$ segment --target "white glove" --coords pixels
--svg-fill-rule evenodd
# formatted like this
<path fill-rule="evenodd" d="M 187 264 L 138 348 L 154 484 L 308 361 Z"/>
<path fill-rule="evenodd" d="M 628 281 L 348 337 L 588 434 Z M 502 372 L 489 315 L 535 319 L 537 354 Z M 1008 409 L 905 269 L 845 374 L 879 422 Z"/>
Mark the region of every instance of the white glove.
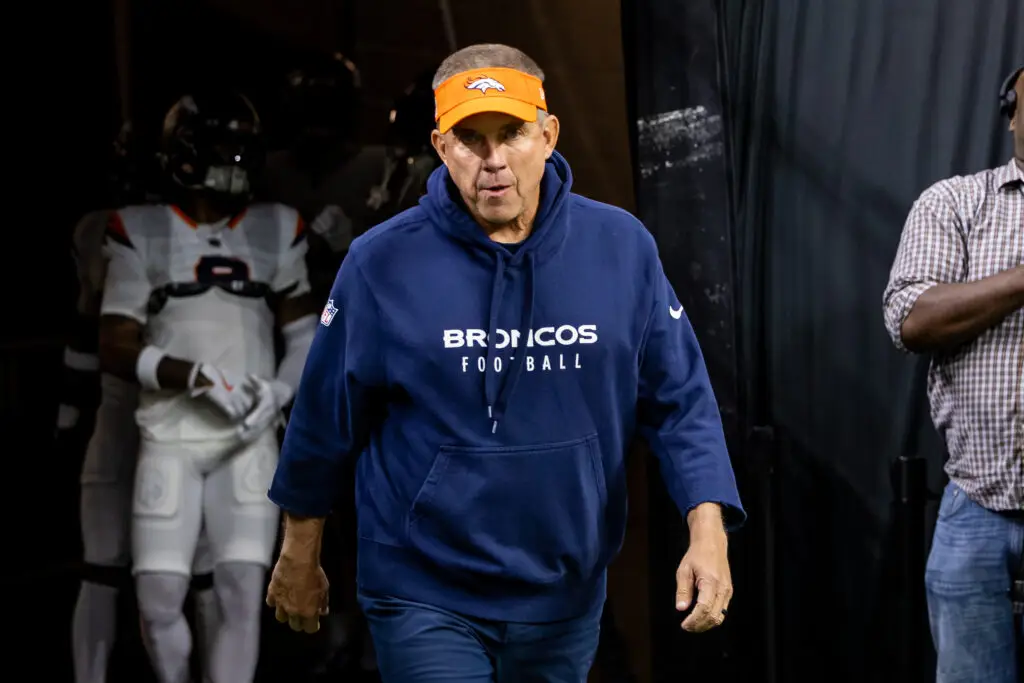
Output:
<path fill-rule="evenodd" d="M 286 384 L 278 380 L 269 381 L 253 376 L 249 376 L 246 381 L 246 389 L 256 396 L 256 403 L 235 430 L 239 438 L 244 443 L 250 443 L 256 440 L 268 429 L 284 425 L 282 409 L 292 398 L 292 389 Z"/>
<path fill-rule="evenodd" d="M 195 364 L 189 379 L 189 388 L 193 398 L 202 396 L 208 399 L 222 411 L 232 421 L 239 421 L 249 412 L 255 401 L 254 393 L 250 387 L 245 386 L 239 378 L 218 369 L 207 363 Z M 196 387 L 196 382 L 200 375 L 211 381 L 211 385 Z"/>
<path fill-rule="evenodd" d="M 339 253 L 348 249 L 354 238 L 353 224 L 351 220 L 338 205 L 327 205 L 314 220 L 310 229 L 325 240 L 333 252 Z"/>

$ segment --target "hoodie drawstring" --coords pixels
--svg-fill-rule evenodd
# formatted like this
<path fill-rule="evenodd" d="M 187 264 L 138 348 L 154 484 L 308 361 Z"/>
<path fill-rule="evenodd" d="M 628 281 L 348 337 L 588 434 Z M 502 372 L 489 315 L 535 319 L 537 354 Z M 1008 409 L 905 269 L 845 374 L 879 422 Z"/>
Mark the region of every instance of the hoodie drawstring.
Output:
<path fill-rule="evenodd" d="M 460 199 L 458 189 L 444 164 L 437 168 L 428 179 L 427 194 L 420 198 L 420 206 L 426 217 L 436 228 L 477 258 L 495 267 L 489 309 L 483 325 L 487 326 L 487 347 L 484 359 L 484 396 L 491 433 L 496 433 L 523 373 L 534 324 L 534 310 L 536 295 L 536 271 L 538 264 L 557 255 L 567 237 L 570 220 L 572 173 L 565 160 L 556 150 L 547 161 L 541 184 L 539 202 L 533 228 L 527 240 L 514 253 L 496 243 L 482 230 Z M 518 331 L 507 330 L 509 336 L 519 335 L 514 346 L 494 349 L 502 341 L 498 338 L 506 275 L 510 265 L 518 271 L 521 266 L 524 279 L 523 308 Z M 512 353 L 507 359 L 503 357 L 507 348 Z"/>
<path fill-rule="evenodd" d="M 503 383 L 494 363 L 498 322 L 504 286 L 506 263 L 504 254 L 498 250 L 495 276 L 492 292 L 487 343 L 487 352 L 485 378 L 485 396 L 488 408 L 488 418 L 492 421 L 491 434 L 495 433 L 511 399 L 522 373 L 525 356 L 533 324 L 535 285 L 535 267 L 533 256 L 530 252 L 525 253 L 526 288 L 520 339 L 515 346 L 510 346 L 512 355 L 508 367 L 508 375 Z"/>
<path fill-rule="evenodd" d="M 485 372 L 485 397 L 488 413 L 488 418 L 493 420 L 493 408 L 498 396 L 499 388 L 499 377 L 494 368 L 495 345 L 497 340 L 497 330 L 502 297 L 504 292 L 504 281 L 506 266 L 504 254 L 497 250 L 496 255 L 497 262 L 492 287 L 487 339 L 487 348 Z M 492 434 L 496 431 L 497 423 L 495 420 L 492 426 Z"/>

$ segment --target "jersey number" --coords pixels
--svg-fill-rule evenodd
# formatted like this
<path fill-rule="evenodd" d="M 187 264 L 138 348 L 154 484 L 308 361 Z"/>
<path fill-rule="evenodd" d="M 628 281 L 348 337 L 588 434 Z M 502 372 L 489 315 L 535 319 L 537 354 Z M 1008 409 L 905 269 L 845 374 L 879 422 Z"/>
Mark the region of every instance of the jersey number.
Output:
<path fill-rule="evenodd" d="M 230 288 L 233 283 L 249 282 L 250 278 L 249 265 L 238 259 L 220 256 L 204 256 L 198 260 L 194 268 L 196 281 L 202 284 L 226 286 Z"/>

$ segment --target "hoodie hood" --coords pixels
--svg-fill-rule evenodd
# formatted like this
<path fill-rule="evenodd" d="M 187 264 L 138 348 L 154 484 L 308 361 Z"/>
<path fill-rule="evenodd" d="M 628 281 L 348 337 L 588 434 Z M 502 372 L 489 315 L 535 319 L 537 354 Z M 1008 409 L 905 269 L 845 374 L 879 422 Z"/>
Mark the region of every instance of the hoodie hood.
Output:
<path fill-rule="evenodd" d="M 490 310 L 488 315 L 487 362 L 484 385 L 485 402 L 492 433 L 496 433 L 523 371 L 523 353 L 515 354 L 508 373 L 500 373 L 495 369 L 493 358 L 499 324 L 507 270 L 522 268 L 526 275 L 521 317 L 523 329 L 532 330 L 534 316 L 536 267 L 559 252 L 569 231 L 569 199 L 571 194 L 572 178 L 570 166 L 556 150 L 547 161 L 541 183 L 539 206 L 530 235 L 514 252 L 489 238 L 467 209 L 446 167 L 442 165 L 431 174 L 427 184 L 427 194 L 419 201 L 431 223 L 450 238 L 464 246 L 471 255 L 488 261 L 493 268 Z"/>

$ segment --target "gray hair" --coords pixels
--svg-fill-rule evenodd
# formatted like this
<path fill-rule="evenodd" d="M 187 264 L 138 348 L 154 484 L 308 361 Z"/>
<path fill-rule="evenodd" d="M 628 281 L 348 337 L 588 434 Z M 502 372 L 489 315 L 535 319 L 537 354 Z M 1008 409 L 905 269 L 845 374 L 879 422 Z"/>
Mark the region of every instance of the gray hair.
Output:
<path fill-rule="evenodd" d="M 486 68 L 511 68 L 536 77 L 544 82 L 544 73 L 534 60 L 519 49 L 501 44 L 474 44 L 461 49 L 447 57 L 441 64 L 435 74 L 432 83 L 432 88 L 436 89 L 439 85 L 456 74 L 475 69 Z"/>

